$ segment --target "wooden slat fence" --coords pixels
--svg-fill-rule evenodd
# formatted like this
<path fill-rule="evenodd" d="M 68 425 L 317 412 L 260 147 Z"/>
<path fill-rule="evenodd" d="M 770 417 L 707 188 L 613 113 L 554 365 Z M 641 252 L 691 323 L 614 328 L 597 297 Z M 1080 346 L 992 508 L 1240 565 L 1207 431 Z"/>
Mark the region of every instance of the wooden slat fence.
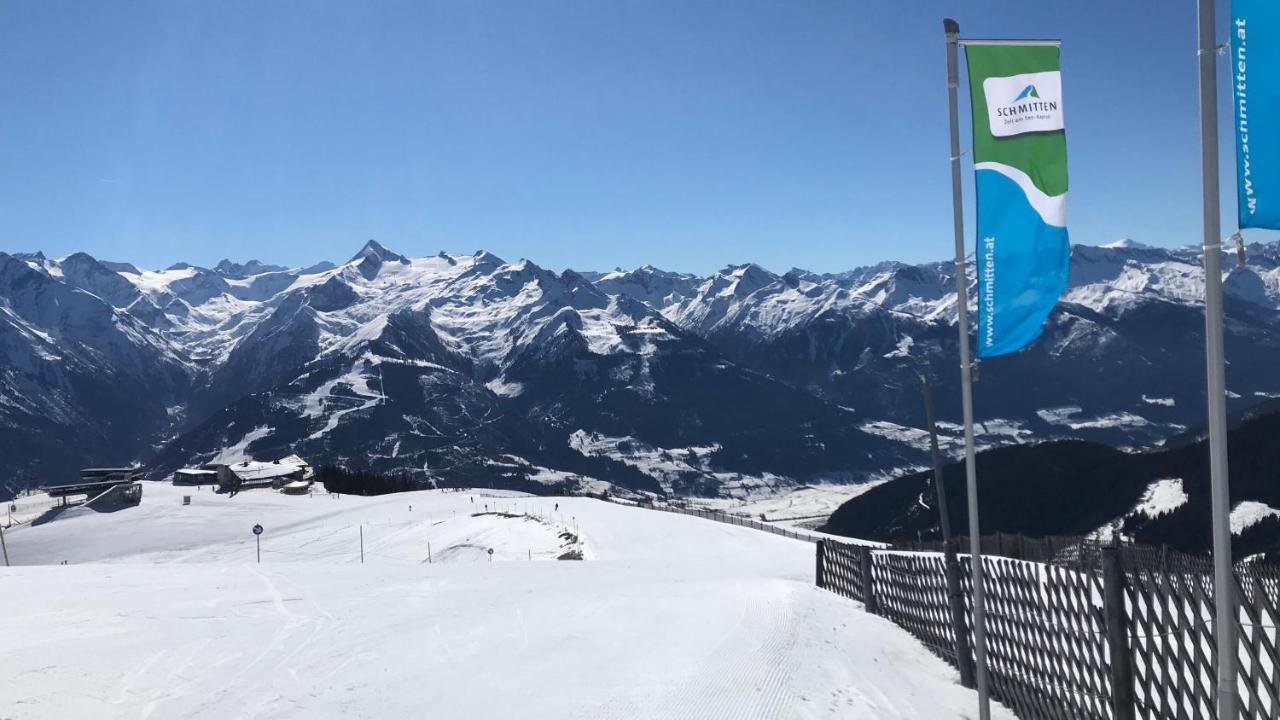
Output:
<path fill-rule="evenodd" d="M 1180 554 L 1161 548 L 1110 548 L 1069 542 L 1064 537 L 1038 546 L 1023 543 L 1022 551 L 1057 558 L 1058 563 L 983 557 L 987 591 L 988 668 L 993 696 L 1026 720 L 1196 720 L 1213 718 L 1216 703 L 1213 572 L 1208 558 Z M 955 611 L 964 618 L 965 657 L 960 656 L 947 592 L 946 566 L 942 553 L 891 551 L 824 540 L 818 544 L 818 584 L 828 590 L 864 603 L 867 609 L 896 622 L 939 656 L 957 666 L 966 660 L 972 642 L 971 567 L 968 555 L 958 555 L 964 607 Z M 1241 719 L 1280 720 L 1280 566 L 1237 564 Z"/>

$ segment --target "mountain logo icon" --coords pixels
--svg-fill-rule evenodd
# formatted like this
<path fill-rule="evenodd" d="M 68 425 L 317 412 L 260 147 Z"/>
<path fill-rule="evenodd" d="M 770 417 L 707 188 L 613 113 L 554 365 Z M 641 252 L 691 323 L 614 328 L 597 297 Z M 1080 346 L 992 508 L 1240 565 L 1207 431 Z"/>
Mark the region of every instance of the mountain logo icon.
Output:
<path fill-rule="evenodd" d="M 1031 84 L 1026 86 L 1012 102 L 1017 102 L 1026 98 L 1039 98 L 1040 96 L 1034 84 Z"/>

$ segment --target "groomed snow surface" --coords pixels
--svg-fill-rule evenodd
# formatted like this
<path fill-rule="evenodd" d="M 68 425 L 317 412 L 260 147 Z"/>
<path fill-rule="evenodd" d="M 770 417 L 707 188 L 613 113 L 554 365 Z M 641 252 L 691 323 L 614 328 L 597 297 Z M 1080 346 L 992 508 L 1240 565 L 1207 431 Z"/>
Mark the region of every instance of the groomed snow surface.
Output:
<path fill-rule="evenodd" d="M 539 498 L 507 493 L 418 492 L 377 497 L 290 496 L 250 490 L 233 498 L 193 489 L 146 483 L 142 505 L 110 513 L 74 511 L 41 525 L 13 527 L 6 535 L 13 568 L 1 568 L 0 688 L 5 718 L 494 718 L 606 720 L 612 718 L 956 718 L 976 716 L 976 696 L 958 685 L 956 673 L 894 625 L 812 585 L 813 545 L 713 521 L 578 498 Z M 262 523 L 262 564 L 256 564 L 251 526 Z M 360 562 L 359 534 L 363 528 L 365 558 Z M 566 553 L 587 559 L 558 561 Z"/>

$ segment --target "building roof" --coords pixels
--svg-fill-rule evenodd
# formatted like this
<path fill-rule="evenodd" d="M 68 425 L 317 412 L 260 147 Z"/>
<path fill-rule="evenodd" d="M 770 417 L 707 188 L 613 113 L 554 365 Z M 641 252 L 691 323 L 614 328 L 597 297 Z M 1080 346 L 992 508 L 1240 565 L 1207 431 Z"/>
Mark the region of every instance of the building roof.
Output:
<path fill-rule="evenodd" d="M 309 467 L 309 463 L 296 454 L 292 454 L 279 460 L 280 463 L 287 463 L 302 467 Z"/>
<path fill-rule="evenodd" d="M 133 480 L 127 479 L 125 480 L 114 480 L 83 482 L 69 485 L 51 486 L 45 486 L 42 490 L 52 497 L 63 497 L 71 495 L 88 494 L 96 494 L 116 486 L 132 484 Z"/>
<path fill-rule="evenodd" d="M 243 482 L 273 479 L 290 475 L 304 471 L 304 467 L 280 460 L 276 462 L 242 461 L 226 467 Z"/>

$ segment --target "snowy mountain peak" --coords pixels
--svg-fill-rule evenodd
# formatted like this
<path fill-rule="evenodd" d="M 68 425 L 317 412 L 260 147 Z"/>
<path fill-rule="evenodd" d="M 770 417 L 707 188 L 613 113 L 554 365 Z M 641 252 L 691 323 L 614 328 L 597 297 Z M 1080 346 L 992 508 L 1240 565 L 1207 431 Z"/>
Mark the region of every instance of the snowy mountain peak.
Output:
<path fill-rule="evenodd" d="M 360 251 L 355 254 L 349 262 L 355 262 L 373 258 L 380 262 L 393 262 L 408 263 L 408 259 L 399 254 L 393 252 L 387 249 L 375 240 L 369 239 L 365 244 Z"/>
<path fill-rule="evenodd" d="M 589 288 L 594 292 L 598 292 L 596 286 L 580 274 L 570 269 L 566 269 L 560 276 L 562 281 L 567 285 L 572 288 L 584 287 Z"/>
<path fill-rule="evenodd" d="M 115 262 L 99 260 L 99 263 L 113 272 L 140 275 L 141 271 L 136 266 L 131 263 L 123 262 Z"/>
<path fill-rule="evenodd" d="M 917 314 L 929 314 L 922 303 L 937 302 L 954 295 L 953 276 L 942 273 L 937 267 L 900 264 L 895 263 L 879 266 L 878 270 L 852 289 L 855 295 L 868 299 L 879 305 Z"/>
<path fill-rule="evenodd" d="M 487 251 L 481 250 L 474 253 L 472 257 L 474 265 L 505 265 L 506 263 L 503 259 Z"/>
<path fill-rule="evenodd" d="M 910 461 L 920 411 L 913 392 L 918 368 L 937 372 L 940 417 L 953 416 L 954 298 L 952 264 L 887 262 L 828 275 L 794 269 L 782 277 L 750 262 L 699 277 L 651 266 L 601 273 L 548 270 L 526 259 L 511 264 L 488 252 L 406 258 L 370 240 L 347 264 L 286 271 L 259 261 L 220 263 L 212 270 L 182 263 L 162 272 L 100 262 L 80 252 L 61 260 L 0 254 L 0 434 L 24 421 L 16 408 L 44 408 L 66 432 L 49 433 L 50 442 L 71 443 L 89 426 L 134 433 L 133 445 L 113 437 L 86 446 L 97 462 L 113 462 L 102 448 L 119 448 L 122 463 L 164 446 L 165 462 L 187 463 L 251 437 L 257 449 L 298 451 L 337 462 L 363 456 L 376 468 L 416 467 L 424 477 L 462 462 L 485 479 L 485 453 L 516 453 L 567 472 L 611 472 L 566 455 L 565 435 L 579 429 L 667 448 L 722 445 L 717 461 L 753 472 L 783 468 L 797 478 L 868 471 L 881 462 Z M 1132 447 L 1169 438 L 1203 416 L 1183 379 L 1198 370 L 1194 355 L 1165 352 L 1202 325 L 1203 269 L 1192 253 L 1128 244 L 1073 248 L 1070 289 L 1044 329 L 1044 339 L 1016 359 L 1030 373 L 1067 379 L 1030 392 L 1022 381 L 1000 382 L 1001 361 L 989 364 L 996 389 L 984 397 L 992 419 L 984 432 L 1007 441 L 1083 434 Z M 1249 246 L 1250 266 L 1227 277 L 1229 332 L 1244 352 L 1232 354 L 1232 390 L 1242 402 L 1280 394 L 1270 360 L 1280 349 L 1280 243 Z M 95 393 L 110 383 L 140 407 L 140 422 L 101 410 Z M 795 428 L 839 429 L 844 422 L 857 422 L 822 441 Z M 709 468 L 701 480 L 712 493 L 721 481 Z M 168 393 L 147 397 L 157 375 Z M 23 459 L 0 457 L 0 475 Z M 1146 398 L 1178 398 L 1165 406 Z"/>
<path fill-rule="evenodd" d="M 251 276 L 269 272 L 278 272 L 287 271 L 286 267 L 262 263 L 257 260 L 251 260 L 245 263 L 235 263 L 227 259 L 223 259 L 213 268 L 214 272 L 230 278 L 241 279 Z"/>
<path fill-rule="evenodd" d="M 634 270 L 626 271 L 620 269 L 596 275 L 595 286 L 609 295 L 629 297 L 645 303 L 654 308 L 660 310 L 694 294 L 702 280 L 695 275 L 661 270 L 650 265 L 646 265 Z"/>
<path fill-rule="evenodd" d="M 1114 242 L 1101 245 L 1100 247 L 1107 249 L 1153 249 L 1152 246 L 1144 244 L 1128 238 L 1123 238 Z"/>
<path fill-rule="evenodd" d="M 410 262 L 406 257 L 388 250 L 371 238 L 351 260 L 348 264 L 354 264 L 360 274 L 367 280 L 372 280 L 377 276 L 385 263 L 396 263 L 409 266 Z"/>
<path fill-rule="evenodd" d="M 727 266 L 722 273 L 743 280 L 752 280 L 760 284 L 766 284 L 777 280 L 778 276 L 770 271 L 755 263 L 745 263 L 737 266 Z"/>
<path fill-rule="evenodd" d="M 704 294 L 709 290 L 717 296 L 724 297 L 731 296 L 741 298 L 752 294 L 763 288 L 779 282 L 780 277 L 753 262 L 740 265 L 727 267 L 716 274 L 705 287 Z"/>
<path fill-rule="evenodd" d="M 337 266 L 329 261 L 322 261 L 320 262 L 305 268 L 300 271 L 300 274 L 305 275 L 319 274 L 333 269 Z"/>
<path fill-rule="evenodd" d="M 1223 284 L 1223 291 L 1227 296 L 1236 298 L 1265 307 L 1272 307 L 1276 305 L 1277 299 L 1269 290 L 1265 280 L 1259 274 L 1249 267 L 1235 267 L 1230 270 Z"/>

